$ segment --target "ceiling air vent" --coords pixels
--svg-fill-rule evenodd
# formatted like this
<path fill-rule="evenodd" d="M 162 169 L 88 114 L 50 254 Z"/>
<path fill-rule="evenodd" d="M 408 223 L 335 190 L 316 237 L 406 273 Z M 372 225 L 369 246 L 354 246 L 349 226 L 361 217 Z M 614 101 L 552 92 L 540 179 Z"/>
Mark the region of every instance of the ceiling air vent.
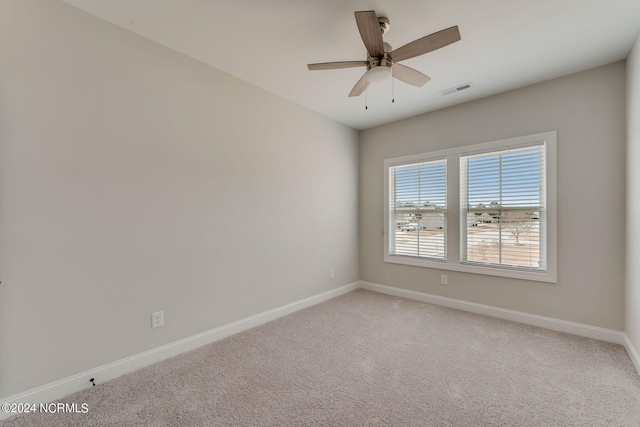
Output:
<path fill-rule="evenodd" d="M 454 87 L 441 91 L 439 92 L 442 96 L 461 91 L 469 88 L 472 87 L 472 83 L 470 82 Z"/>

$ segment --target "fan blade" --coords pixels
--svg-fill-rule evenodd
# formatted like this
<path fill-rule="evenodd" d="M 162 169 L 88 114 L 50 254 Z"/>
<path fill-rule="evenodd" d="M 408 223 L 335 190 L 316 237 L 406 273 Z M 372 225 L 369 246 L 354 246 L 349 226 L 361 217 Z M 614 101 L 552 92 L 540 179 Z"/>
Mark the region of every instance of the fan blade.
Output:
<path fill-rule="evenodd" d="M 462 39 L 461 38 L 457 25 L 444 30 L 431 34 L 407 44 L 393 51 L 389 55 L 395 63 L 396 62 L 412 58 L 438 49 L 458 41 Z"/>
<path fill-rule="evenodd" d="M 394 63 L 392 69 L 392 73 L 393 77 L 404 82 L 417 87 L 421 87 L 431 79 L 431 78 L 420 72 L 412 68 L 402 65 L 403 64 Z"/>
<path fill-rule="evenodd" d="M 351 91 L 348 96 L 353 97 L 361 95 L 366 89 L 370 83 L 367 78 L 367 73 L 365 73 L 358 81 Z"/>
<path fill-rule="evenodd" d="M 373 11 L 363 11 L 359 12 L 355 12 L 355 17 L 359 32 L 370 56 L 375 57 L 380 57 L 384 55 L 384 48 L 382 34 L 376 13 Z"/>
<path fill-rule="evenodd" d="M 324 70 L 335 69 L 348 68 L 359 67 L 368 65 L 368 61 L 344 61 L 340 62 L 318 63 L 312 64 L 308 64 L 308 70 Z"/>

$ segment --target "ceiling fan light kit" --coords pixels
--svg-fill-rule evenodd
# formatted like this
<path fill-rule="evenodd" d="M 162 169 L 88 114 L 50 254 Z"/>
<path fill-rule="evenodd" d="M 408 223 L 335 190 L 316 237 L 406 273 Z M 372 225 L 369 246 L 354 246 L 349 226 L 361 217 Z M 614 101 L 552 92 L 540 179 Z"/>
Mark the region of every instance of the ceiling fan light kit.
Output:
<path fill-rule="evenodd" d="M 370 83 L 382 81 L 392 77 L 416 87 L 421 87 L 431 79 L 427 75 L 397 62 L 416 57 L 456 42 L 461 39 L 458 27 L 454 26 L 419 39 L 393 50 L 389 44 L 383 41 L 382 35 L 390 29 L 390 21 L 385 17 L 377 17 L 375 11 L 360 11 L 355 13 L 356 23 L 363 42 L 368 52 L 367 61 L 350 61 L 308 64 L 308 70 L 321 70 L 360 67 L 364 66 L 368 69 L 349 93 L 349 97 L 359 96 L 366 90 Z"/>
<path fill-rule="evenodd" d="M 391 65 L 386 66 L 377 66 L 370 69 L 367 73 L 367 78 L 369 82 L 377 82 L 389 79 L 392 74 Z"/>

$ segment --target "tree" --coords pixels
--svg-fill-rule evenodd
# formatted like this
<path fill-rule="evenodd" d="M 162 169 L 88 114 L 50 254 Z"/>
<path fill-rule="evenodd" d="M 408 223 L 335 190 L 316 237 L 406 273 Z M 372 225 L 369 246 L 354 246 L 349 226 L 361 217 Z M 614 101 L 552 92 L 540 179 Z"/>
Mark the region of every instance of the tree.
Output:
<path fill-rule="evenodd" d="M 520 245 L 519 239 L 521 235 L 531 230 L 532 228 L 531 220 L 531 216 L 529 213 L 521 211 L 504 211 L 502 220 L 503 224 L 503 228 L 509 232 L 514 236 L 516 245 Z"/>
<path fill-rule="evenodd" d="M 483 203 L 479 203 L 477 206 L 478 209 L 483 209 L 487 207 L 483 204 Z M 476 216 L 480 216 L 484 213 L 481 211 L 475 213 Z"/>

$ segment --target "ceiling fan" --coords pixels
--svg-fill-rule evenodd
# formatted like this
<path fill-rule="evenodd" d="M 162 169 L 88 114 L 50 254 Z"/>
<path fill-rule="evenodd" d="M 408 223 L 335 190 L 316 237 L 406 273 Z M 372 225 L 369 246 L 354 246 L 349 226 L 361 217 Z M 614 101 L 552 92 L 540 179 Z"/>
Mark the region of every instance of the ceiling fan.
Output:
<path fill-rule="evenodd" d="M 349 97 L 358 96 L 362 94 L 371 82 L 384 80 L 390 76 L 413 86 L 420 87 L 429 81 L 430 77 L 412 68 L 402 65 L 397 62 L 422 55 L 461 40 L 460 34 L 457 25 L 423 37 L 394 50 L 389 44 L 383 41 L 382 35 L 389 30 L 389 20 L 384 17 L 377 17 L 375 11 L 357 11 L 355 15 L 357 26 L 368 53 L 367 61 L 349 61 L 308 64 L 308 70 L 322 70 L 361 67 L 366 67 L 367 71 L 358 81 L 349 94 Z"/>

